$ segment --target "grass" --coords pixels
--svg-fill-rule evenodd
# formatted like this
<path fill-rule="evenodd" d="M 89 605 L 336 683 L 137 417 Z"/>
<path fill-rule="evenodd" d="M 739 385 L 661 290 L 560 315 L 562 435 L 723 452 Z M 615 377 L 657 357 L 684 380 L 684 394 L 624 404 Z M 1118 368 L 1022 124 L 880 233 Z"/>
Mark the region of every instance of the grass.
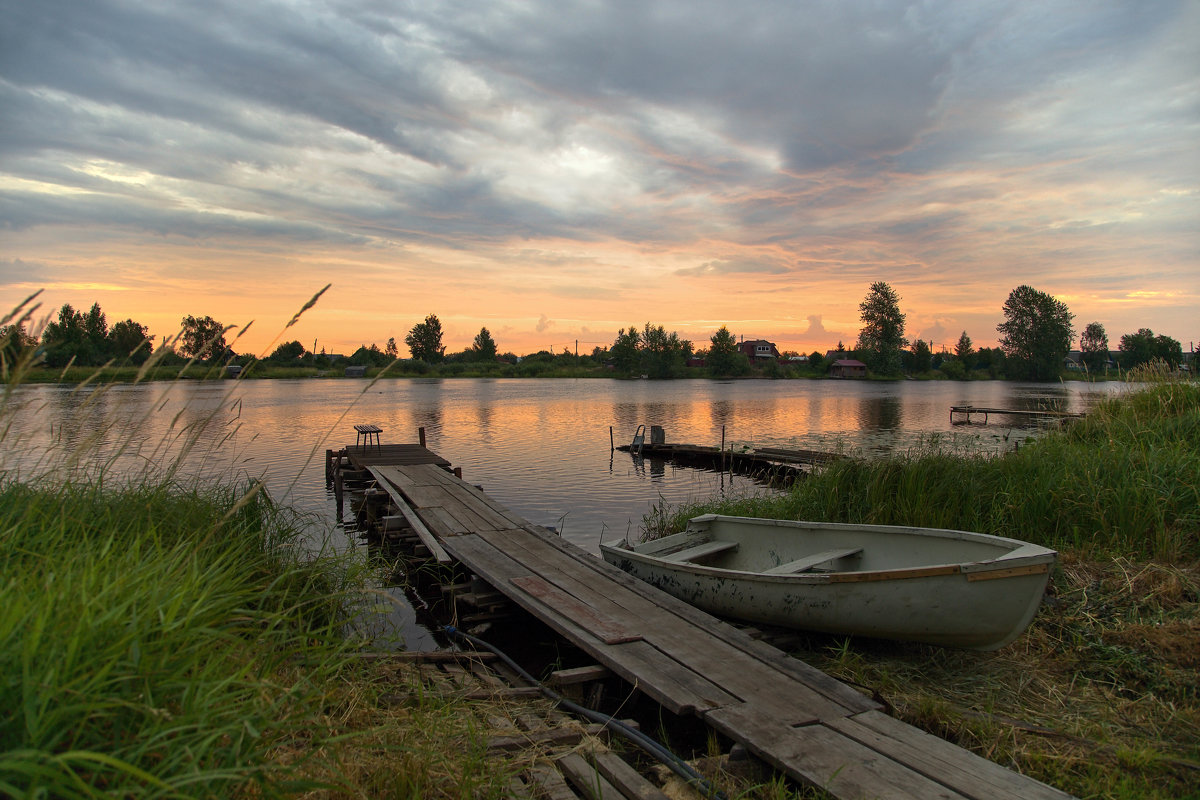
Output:
<path fill-rule="evenodd" d="M 1167 380 L 1097 407 L 1087 418 L 998 457 L 944 452 L 934 448 L 873 462 L 841 462 L 798 484 L 789 495 L 657 509 L 645 519 L 648 537 L 680 530 L 691 516 L 710 512 L 780 518 L 909 525 L 974 530 L 1019 538 L 1061 550 L 1044 605 L 1028 631 L 1012 645 L 990 654 L 921 645 L 801 635 L 792 654 L 840 679 L 868 687 L 891 705 L 896 717 L 1078 796 L 1090 798 L 1200 798 L 1200 390 L 1199 384 Z"/>
<path fill-rule="evenodd" d="M 48 446 L 18 434 L 11 423 L 23 406 L 17 387 L 33 374 L 32 352 L 2 358 L 3 390 L 0 419 L 0 796 L 17 798 L 350 797 L 503 797 L 511 766 L 485 758 L 484 705 L 472 706 L 445 692 L 429 691 L 416 672 L 367 666 L 350 622 L 362 612 L 367 565 L 348 556 L 331 558 L 313 538 L 310 522 L 273 503 L 257 482 L 239 488 L 222 481 L 180 481 L 180 459 L 197 441 L 206 419 L 177 414 L 169 442 L 141 443 L 137 429 L 92 430 L 72 447 Z M 91 370 L 77 389 L 90 405 L 111 396 L 107 370 Z M 137 474 L 113 475 L 111 465 L 122 451 L 145 457 Z M 18 472 L 3 454 L 30 448 L 42 455 Z M 137 381 L 153 378 L 153 361 L 129 377 Z M 211 369 L 193 363 L 198 377 L 212 377 Z M 30 313 L 19 308 L 0 324 Z"/>

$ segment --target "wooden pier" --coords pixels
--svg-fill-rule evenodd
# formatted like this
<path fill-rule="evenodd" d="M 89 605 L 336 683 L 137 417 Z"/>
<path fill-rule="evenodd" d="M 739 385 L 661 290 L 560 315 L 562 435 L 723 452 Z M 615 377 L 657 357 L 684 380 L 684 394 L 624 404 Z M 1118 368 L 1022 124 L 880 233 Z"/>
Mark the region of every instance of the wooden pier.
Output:
<path fill-rule="evenodd" d="M 1027 419 L 1044 418 L 1066 420 L 1082 418 L 1084 414 L 1076 412 L 1067 412 L 1048 410 L 1022 410 L 981 407 L 969 405 L 950 407 L 950 422 L 954 424 L 956 414 L 965 415 L 965 420 L 960 417 L 958 421 L 969 423 L 972 415 L 983 415 L 985 425 L 990 415 L 1002 415 Z"/>
<path fill-rule="evenodd" d="M 874 701 L 816 669 L 679 600 L 637 580 L 523 518 L 448 471 L 448 464 L 430 451 L 408 448 L 403 463 L 380 463 L 373 448 L 350 448 L 329 460 L 336 473 L 344 469 L 370 473 L 387 497 L 403 506 L 389 517 L 415 518 L 421 543 L 427 539 L 509 601 L 533 616 L 607 670 L 672 713 L 705 724 L 799 782 L 822 788 L 838 798 L 1021 798 L 1025 800 L 1061 800 L 1069 795 L 1012 771 L 890 717 Z"/>
<path fill-rule="evenodd" d="M 766 447 L 758 447 L 751 450 L 737 451 L 720 447 L 691 444 L 644 442 L 640 444 L 616 446 L 616 450 L 632 453 L 635 457 L 669 460 L 680 464 L 721 471 L 727 470 L 767 481 L 786 484 L 822 466 L 839 459 L 839 455 L 820 451 Z"/>

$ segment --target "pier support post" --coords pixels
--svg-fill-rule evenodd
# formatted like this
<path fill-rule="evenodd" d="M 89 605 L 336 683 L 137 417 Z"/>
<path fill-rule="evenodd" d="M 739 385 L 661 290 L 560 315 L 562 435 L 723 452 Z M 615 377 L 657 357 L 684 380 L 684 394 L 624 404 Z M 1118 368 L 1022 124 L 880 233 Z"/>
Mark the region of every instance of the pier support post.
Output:
<path fill-rule="evenodd" d="M 331 484 L 333 480 L 334 451 L 331 449 L 327 449 L 325 456 L 325 478 L 327 486 Z"/>
<path fill-rule="evenodd" d="M 418 429 L 419 443 L 421 447 L 426 447 L 426 431 L 424 427 L 419 427 Z"/>

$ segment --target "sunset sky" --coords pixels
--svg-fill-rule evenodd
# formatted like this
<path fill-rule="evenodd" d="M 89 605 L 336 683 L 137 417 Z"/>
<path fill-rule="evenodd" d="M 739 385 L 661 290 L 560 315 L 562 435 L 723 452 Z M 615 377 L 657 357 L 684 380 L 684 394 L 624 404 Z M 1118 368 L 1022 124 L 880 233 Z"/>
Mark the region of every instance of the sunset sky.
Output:
<path fill-rule="evenodd" d="M 131 316 L 159 336 L 174 333 L 187 313 L 253 327 L 235 349 L 261 352 L 302 304 L 328 282 L 333 287 L 285 338 L 341 353 L 403 335 L 430 312 L 441 318 L 449 351 L 462 350 L 485 325 L 505 352 L 610 344 L 619 328 L 651 321 L 705 346 L 716 327 L 806 353 L 856 339 L 861 301 L 873 281 L 888 281 L 900 295 L 910 334 L 951 348 L 964 329 L 978 345 L 994 345 L 1007 293 L 1025 283 L 1065 301 L 1079 330 L 1094 320 L 1105 325 L 1111 344 L 1140 327 L 1200 345 L 1200 2 L 706 2 L 702 0 L 505 1 L 0 0 L 0 303 L 6 309 L 41 288 L 42 312 L 100 302 L 111 323 Z"/>

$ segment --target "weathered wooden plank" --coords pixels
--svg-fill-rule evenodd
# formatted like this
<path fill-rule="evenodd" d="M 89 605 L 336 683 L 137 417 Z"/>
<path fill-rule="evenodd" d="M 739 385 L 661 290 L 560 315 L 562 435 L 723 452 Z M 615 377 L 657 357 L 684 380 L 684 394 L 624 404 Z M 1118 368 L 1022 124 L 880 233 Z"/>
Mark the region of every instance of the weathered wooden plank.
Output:
<path fill-rule="evenodd" d="M 623 626 L 620 621 L 607 617 L 597 610 L 567 593 L 558 589 L 541 577 L 531 575 L 511 578 L 510 583 L 559 613 L 567 615 L 578 624 L 585 627 L 606 644 L 611 645 L 641 640 L 643 636 Z"/>
<path fill-rule="evenodd" d="M 662 557 L 666 560 L 677 562 L 683 562 L 692 561 L 739 548 L 738 542 L 714 540 L 673 552 Z"/>
<path fill-rule="evenodd" d="M 557 759 L 557 766 L 566 778 L 589 800 L 626 800 L 619 790 L 603 776 L 600 772 L 577 753 L 570 753 Z"/>
<path fill-rule="evenodd" d="M 610 677 L 612 673 L 608 668 L 601 665 L 590 665 L 576 668 L 557 670 L 551 673 L 549 683 L 553 686 L 568 686 L 600 680 Z"/>
<path fill-rule="evenodd" d="M 716 709 L 705 713 L 704 718 L 722 733 L 743 743 L 755 755 L 794 778 L 843 798 L 876 798 L 880 800 L 961 800 L 964 796 L 855 741 L 820 724 L 797 727 L 790 726 L 769 715 L 763 714 L 761 708 L 744 704 Z"/>
<path fill-rule="evenodd" d="M 616 754 L 606 750 L 596 750 L 593 755 L 595 766 L 604 777 L 621 791 L 623 795 L 631 800 L 668 800 L 667 795 Z"/>
<path fill-rule="evenodd" d="M 764 709 L 787 718 L 791 724 L 805 724 L 819 719 L 845 716 L 857 712 L 833 701 L 794 676 L 781 672 L 773 666 L 722 641 L 713 639 L 702 626 L 692 626 L 641 596 L 597 582 L 591 572 L 561 551 L 550 547 L 529 532 L 505 532 L 501 534 L 480 534 L 484 538 L 588 608 L 595 614 L 618 625 L 620 630 L 637 632 L 675 660 L 701 673 L 732 695 L 744 701 L 758 700 Z M 653 682 L 653 675 L 643 679 Z"/>
<path fill-rule="evenodd" d="M 570 640 L 582 650 L 673 713 L 678 714 L 695 714 L 699 710 L 739 701 L 709 680 L 646 642 L 635 642 L 607 646 L 593 634 L 570 619 L 521 592 L 514 592 L 511 598 L 537 618 Z M 528 569 L 476 535 L 466 535 L 447 539 L 445 545 L 449 552 L 482 578 L 493 585 L 505 584 L 512 578 L 527 575 Z"/>
<path fill-rule="evenodd" d="M 441 563 L 448 563 L 452 560 L 438 542 L 436 538 L 406 501 L 403 495 L 387 478 L 387 470 L 376 467 L 369 467 L 370 472 L 376 479 L 380 487 L 387 491 L 392 501 L 434 558 Z"/>
<path fill-rule="evenodd" d="M 441 507 L 424 507 L 417 511 L 425 521 L 431 530 L 441 537 L 451 537 L 474 532 Z"/>
<path fill-rule="evenodd" d="M 554 766 L 543 763 L 539 763 L 529 770 L 530 782 L 540 790 L 540 796 L 547 800 L 579 800 L 559 771 Z"/>
<path fill-rule="evenodd" d="M 773 666 L 781 672 L 796 677 L 831 700 L 853 711 L 879 710 L 881 706 L 853 689 L 800 660 L 794 659 L 768 643 L 753 639 L 737 629 L 703 611 L 657 589 L 610 565 L 566 540 L 552 536 L 534 526 L 525 529 L 534 536 L 555 543 L 555 546 L 598 575 L 589 579 L 600 585 L 606 580 L 624 587 L 661 609 L 704 629 L 707 634 L 740 649 Z"/>
<path fill-rule="evenodd" d="M 782 564 L 764 571 L 765 574 L 782 575 L 797 573 L 805 571 L 824 563 L 843 558 L 862 554 L 862 547 L 848 548 L 833 549 L 813 554 L 791 561 Z"/>
<path fill-rule="evenodd" d="M 496 530 L 514 527 L 512 520 L 482 501 L 477 493 L 472 493 L 472 487 L 439 468 L 421 467 L 395 468 L 386 472 L 395 485 L 419 508 L 441 507 L 458 520 L 466 530 Z"/>
<path fill-rule="evenodd" d="M 979 800 L 994 798 L 1019 798 L 1023 800 L 1069 800 L 1071 795 L 1001 766 L 933 735 L 879 712 L 871 711 L 843 720 L 827 723 L 828 727 L 899 761 L 929 777 L 951 786 L 962 793 Z"/>

